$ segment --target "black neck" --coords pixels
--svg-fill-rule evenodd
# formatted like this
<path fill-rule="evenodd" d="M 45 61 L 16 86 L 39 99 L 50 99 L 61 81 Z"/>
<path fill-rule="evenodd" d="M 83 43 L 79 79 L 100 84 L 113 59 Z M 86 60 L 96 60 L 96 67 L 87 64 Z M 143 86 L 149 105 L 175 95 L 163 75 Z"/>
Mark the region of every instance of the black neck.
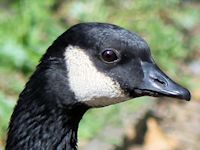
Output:
<path fill-rule="evenodd" d="M 52 66 L 42 70 L 40 65 L 37 70 L 31 78 L 23 92 L 21 94 L 10 121 L 8 136 L 7 141 L 6 150 L 48 150 L 52 149 L 65 150 L 76 150 L 77 137 L 77 133 L 79 122 L 86 111 L 87 111 L 88 107 L 75 101 L 73 93 L 70 92 L 67 86 L 67 81 L 65 75 L 66 72 L 61 72 L 65 69 L 61 68 L 55 71 Z"/>
<path fill-rule="evenodd" d="M 26 149 L 38 150 L 58 149 L 65 150 L 76 150 L 77 136 L 78 125 L 81 118 L 84 113 L 83 110 L 80 112 L 72 115 L 72 112 L 65 111 L 57 109 L 50 110 L 43 108 L 44 106 L 39 107 L 35 108 L 32 107 L 28 108 L 21 108 L 17 106 L 11 120 L 9 130 L 6 150 L 28 150 Z M 86 112 L 86 108 L 79 107 L 79 109 L 84 109 Z"/>

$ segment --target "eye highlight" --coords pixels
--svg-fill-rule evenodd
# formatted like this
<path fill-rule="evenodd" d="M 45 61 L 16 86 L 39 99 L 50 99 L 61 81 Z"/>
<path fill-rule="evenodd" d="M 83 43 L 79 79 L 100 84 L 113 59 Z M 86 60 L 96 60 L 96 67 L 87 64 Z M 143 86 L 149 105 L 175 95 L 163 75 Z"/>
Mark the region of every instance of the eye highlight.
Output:
<path fill-rule="evenodd" d="M 101 58 L 104 62 L 109 63 L 111 63 L 118 62 L 120 58 L 119 55 L 119 54 L 116 50 L 112 49 L 107 49 L 101 52 Z"/>

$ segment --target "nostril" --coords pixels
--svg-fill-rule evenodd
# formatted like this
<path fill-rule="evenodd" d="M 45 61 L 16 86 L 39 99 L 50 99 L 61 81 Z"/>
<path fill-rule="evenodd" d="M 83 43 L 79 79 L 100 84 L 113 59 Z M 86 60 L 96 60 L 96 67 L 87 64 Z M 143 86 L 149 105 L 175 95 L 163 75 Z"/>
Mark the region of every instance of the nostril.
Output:
<path fill-rule="evenodd" d="M 151 78 L 155 84 L 156 82 L 156 84 L 161 87 L 165 87 L 166 86 L 166 82 L 163 81 L 157 78 Z"/>

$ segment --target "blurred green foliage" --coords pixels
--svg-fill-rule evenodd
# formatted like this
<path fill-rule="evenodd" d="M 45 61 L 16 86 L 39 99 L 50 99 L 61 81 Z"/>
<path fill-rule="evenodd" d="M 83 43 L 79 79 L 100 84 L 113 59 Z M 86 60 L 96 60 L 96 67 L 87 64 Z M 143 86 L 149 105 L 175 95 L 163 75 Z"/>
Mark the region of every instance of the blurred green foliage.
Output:
<path fill-rule="evenodd" d="M 20 70 L 26 73 L 33 71 L 34 66 L 38 63 L 39 58 L 44 52 L 56 36 L 60 34 L 62 30 L 61 27 L 54 18 L 52 18 L 53 13 L 50 8 L 53 3 L 51 0 L 43 1 L 37 0 L 33 1 L 22 0 L 18 1 L 13 1 L 8 4 L 5 9 L 1 9 L 1 13 L 0 24 L 1 28 L 0 33 L 1 39 L 0 43 L 1 47 L 0 56 L 1 56 L 0 63 L 12 69 Z"/>
<path fill-rule="evenodd" d="M 41 56 L 56 37 L 66 30 L 67 28 L 76 23 L 83 22 L 106 22 L 115 24 L 136 32 L 143 36 L 148 42 L 152 50 L 154 57 L 161 67 L 173 74 L 178 72 L 177 66 L 177 62 L 181 63 L 182 62 L 187 61 L 188 57 L 192 52 L 199 43 L 199 39 L 197 37 L 189 36 L 187 33 L 195 27 L 199 20 L 199 10 L 194 8 L 180 0 L 169 0 L 165 1 L 161 0 L 97 0 L 93 1 L 89 0 L 36 0 L 32 1 L 26 0 L 0 0 L 0 65 L 0 91 L 0 137 L 5 138 L 5 133 L 8 122 L 14 103 L 15 102 L 10 102 L 9 97 L 16 100 L 19 93 L 22 89 L 24 84 L 30 74 L 34 69 L 38 62 Z M 96 124 L 84 120 L 82 124 L 84 131 L 81 131 L 80 135 L 85 138 L 91 138 L 96 132 L 99 129 L 106 124 L 108 117 L 112 116 L 112 113 L 116 114 L 121 108 L 117 106 L 106 111 L 105 110 L 104 116 L 97 120 Z M 91 111 L 86 117 L 89 120 L 95 120 L 96 116 L 95 111 Z"/>
<path fill-rule="evenodd" d="M 13 108 L 14 102 L 7 98 L 0 92 L 0 107 L 1 105 L 0 110 L 0 123 L 1 121 L 0 129 L 0 137 L 5 137 L 4 133 L 7 129 L 8 124 L 11 113 L 11 111 L 9 111 Z"/>

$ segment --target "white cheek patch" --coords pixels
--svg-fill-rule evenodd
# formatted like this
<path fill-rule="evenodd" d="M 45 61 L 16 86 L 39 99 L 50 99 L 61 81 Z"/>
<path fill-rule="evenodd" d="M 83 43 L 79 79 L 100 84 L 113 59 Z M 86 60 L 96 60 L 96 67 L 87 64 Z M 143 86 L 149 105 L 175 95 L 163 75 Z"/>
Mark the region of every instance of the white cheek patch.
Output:
<path fill-rule="evenodd" d="M 103 73 L 97 70 L 93 63 L 83 49 L 81 49 L 75 46 L 68 46 L 66 49 L 65 54 L 64 54 L 68 72 L 69 88 L 73 91 L 75 95 L 77 100 L 85 103 L 91 106 L 96 107 L 104 106 L 116 103 L 127 100 L 122 89 L 121 89 L 119 84 L 110 77 Z"/>

